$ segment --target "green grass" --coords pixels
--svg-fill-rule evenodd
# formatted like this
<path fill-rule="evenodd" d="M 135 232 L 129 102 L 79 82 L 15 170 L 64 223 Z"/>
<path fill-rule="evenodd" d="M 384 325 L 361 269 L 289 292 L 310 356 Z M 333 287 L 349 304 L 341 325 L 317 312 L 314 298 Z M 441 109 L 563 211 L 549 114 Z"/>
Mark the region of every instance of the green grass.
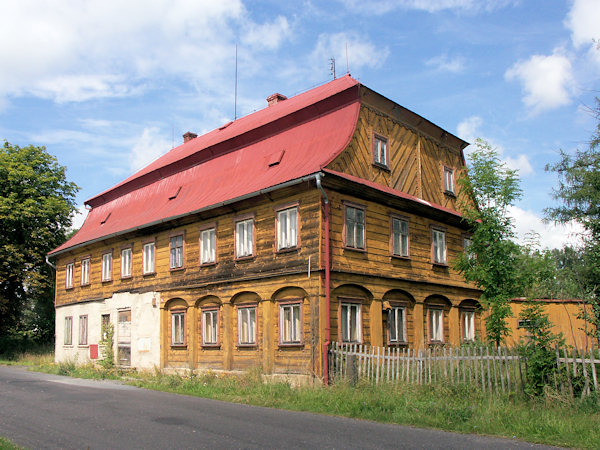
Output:
<path fill-rule="evenodd" d="M 578 448 L 600 448 L 600 396 L 594 396 L 583 399 L 572 399 L 550 392 L 540 399 L 531 399 L 521 395 L 492 395 L 464 385 L 410 385 L 406 384 L 374 386 L 362 381 L 355 387 L 342 383 L 327 387 L 319 385 L 294 387 L 282 382 L 264 382 L 259 371 L 252 371 L 243 375 L 228 375 L 212 372 L 186 377 L 164 374 L 159 372 L 149 373 L 106 371 L 89 366 L 79 366 L 73 362 L 58 364 L 50 363 L 30 364 L 34 370 L 86 378 L 124 378 L 128 383 L 145 388 L 246 404 L 333 415 L 399 424 L 434 428 L 465 433 L 474 433 L 515 438 L 531 442 Z"/>
<path fill-rule="evenodd" d="M 0 436 L 0 450 L 18 450 L 22 447 L 19 447 L 14 444 L 9 440 L 5 438 Z"/>

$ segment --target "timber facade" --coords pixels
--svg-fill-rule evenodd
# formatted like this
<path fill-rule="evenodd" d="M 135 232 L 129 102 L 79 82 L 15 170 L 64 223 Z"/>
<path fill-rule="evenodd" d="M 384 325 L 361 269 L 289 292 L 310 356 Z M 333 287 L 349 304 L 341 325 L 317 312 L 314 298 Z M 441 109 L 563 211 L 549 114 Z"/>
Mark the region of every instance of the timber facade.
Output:
<path fill-rule="evenodd" d="M 127 180 L 86 202 L 92 208 L 79 233 L 49 255 L 56 261 L 56 360 L 101 358 L 103 324 L 113 324 L 115 358 L 120 365 L 142 368 L 245 370 L 259 365 L 264 373 L 327 377 L 324 357 L 332 341 L 420 348 L 477 339 L 483 331 L 478 299 L 480 292 L 452 268 L 452 261 L 468 244 L 469 231 L 460 216 L 459 205 L 465 201 L 456 184 L 465 166 L 462 151 L 467 143 L 346 76 L 296 97 L 270 96 L 270 106 L 200 137 L 186 133 L 185 142 Z"/>

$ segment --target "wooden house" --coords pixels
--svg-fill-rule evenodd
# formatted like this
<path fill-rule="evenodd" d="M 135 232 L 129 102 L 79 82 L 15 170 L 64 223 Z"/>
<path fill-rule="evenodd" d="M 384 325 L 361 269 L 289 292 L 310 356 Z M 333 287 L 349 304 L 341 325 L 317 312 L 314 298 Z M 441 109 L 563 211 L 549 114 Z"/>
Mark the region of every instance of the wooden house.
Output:
<path fill-rule="evenodd" d="M 124 181 L 87 201 L 89 213 L 82 227 L 73 238 L 49 254 L 56 262 L 56 359 L 96 357 L 102 322 L 114 324 L 117 359 L 122 366 L 199 369 L 241 370 L 260 365 L 263 372 L 327 377 L 324 357 L 332 340 L 379 345 L 421 347 L 472 340 L 482 331 L 478 300 L 480 293 L 452 268 L 451 262 L 468 242 L 469 234 L 457 207 L 460 196 L 456 182 L 463 170 L 463 140 L 365 86 L 348 75 L 290 98 L 274 93 L 265 108 L 201 136 L 186 132 L 182 144 Z"/>

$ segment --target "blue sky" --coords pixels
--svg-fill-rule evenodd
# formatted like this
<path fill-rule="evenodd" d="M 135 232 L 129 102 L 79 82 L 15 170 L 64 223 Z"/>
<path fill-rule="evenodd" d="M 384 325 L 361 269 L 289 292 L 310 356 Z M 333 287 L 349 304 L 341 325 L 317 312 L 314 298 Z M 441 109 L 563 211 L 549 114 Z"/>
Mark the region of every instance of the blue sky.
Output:
<path fill-rule="evenodd" d="M 596 124 L 589 111 L 600 88 L 600 15 L 600 0 L 422 0 L 240 1 L 126 0 L 80 1 L 3 0 L 0 6 L 0 62 L 0 138 L 19 145 L 44 145 L 68 170 L 68 177 L 81 187 L 78 204 L 122 180 L 181 141 L 184 132 L 204 133 L 234 118 L 235 48 L 238 44 L 238 117 L 265 107 L 267 95 L 277 92 L 290 96 L 330 80 L 330 58 L 335 57 L 337 75 L 345 74 L 347 60 L 350 73 L 364 84 L 470 142 L 480 136 L 496 147 L 509 166 L 520 170 L 524 197 L 512 211 L 520 236 L 532 229 L 540 233 L 542 246 L 557 247 L 573 240 L 570 230 L 540 224 L 543 208 L 555 204 L 550 194 L 557 175 L 543 171 L 546 164 L 557 160 L 559 148 L 570 153 L 586 146 Z"/>

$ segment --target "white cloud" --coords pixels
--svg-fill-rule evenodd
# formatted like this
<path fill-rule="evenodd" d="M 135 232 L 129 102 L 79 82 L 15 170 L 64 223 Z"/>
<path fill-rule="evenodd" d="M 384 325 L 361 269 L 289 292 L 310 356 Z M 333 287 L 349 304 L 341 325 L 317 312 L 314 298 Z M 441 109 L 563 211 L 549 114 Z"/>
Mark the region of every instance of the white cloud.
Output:
<path fill-rule="evenodd" d="M 70 230 L 82 228 L 81 227 L 87 216 L 88 212 L 84 205 L 79 205 L 81 206 L 78 206 L 74 214 L 71 227 Z"/>
<path fill-rule="evenodd" d="M 565 24 L 572 32 L 571 38 L 575 47 L 580 47 L 583 45 L 593 45 L 593 39 L 600 39 L 600 31 L 599 27 L 600 21 L 600 3 L 596 0 L 575 0 L 565 20 Z"/>
<path fill-rule="evenodd" d="M 250 23 L 243 35 L 241 39 L 243 44 L 256 48 L 265 48 L 271 50 L 277 49 L 285 39 L 287 39 L 291 34 L 291 28 L 286 18 L 282 16 L 278 16 L 273 23 L 257 24 Z"/>
<path fill-rule="evenodd" d="M 157 127 L 144 128 L 142 134 L 134 144 L 129 157 L 130 166 L 131 170 L 136 171 L 150 163 L 171 149 L 172 143 L 162 137 L 162 135 Z"/>
<path fill-rule="evenodd" d="M 428 66 L 434 67 L 437 70 L 442 72 L 459 73 L 464 71 L 464 59 L 460 57 L 449 58 L 448 55 L 444 54 L 431 58 L 424 63 Z"/>
<path fill-rule="evenodd" d="M 520 177 L 534 173 L 534 170 L 527 155 L 521 154 L 516 157 L 507 156 L 504 148 L 500 145 L 495 144 L 493 140 L 489 138 L 481 137 L 480 128 L 483 123 L 483 119 L 478 116 L 472 116 L 458 123 L 457 130 L 457 135 L 468 142 L 474 143 L 476 139 L 480 137 L 489 143 L 495 149 L 502 160 L 506 163 L 507 167 L 514 170 L 518 170 Z M 464 152 L 467 158 L 474 149 L 474 145 L 469 145 Z"/>
<path fill-rule="evenodd" d="M 506 71 L 505 78 L 509 81 L 517 80 L 521 82 L 524 93 L 523 101 L 533 114 L 570 104 L 574 81 L 571 62 L 560 50 L 556 50 L 552 55 L 533 55 L 527 60 L 518 62 Z"/>
<path fill-rule="evenodd" d="M 386 60 L 389 54 L 389 48 L 378 48 L 368 40 L 362 38 L 354 33 L 342 33 L 330 34 L 322 33 L 318 38 L 316 46 L 312 53 L 311 58 L 314 66 L 319 67 L 323 67 L 325 61 L 328 61 L 331 57 L 335 58 L 337 75 L 341 75 L 345 72 L 346 64 L 346 47 L 350 72 L 358 70 L 363 67 L 378 67 Z"/>
<path fill-rule="evenodd" d="M 544 224 L 541 217 L 531 211 L 512 206 L 509 212 L 515 221 L 515 229 L 519 243 L 524 244 L 527 242 L 527 235 L 533 232 L 539 234 L 541 248 L 561 248 L 566 245 L 575 245 L 580 242 L 579 237 L 583 230 L 581 226 L 575 223 L 571 223 L 567 225 Z"/>
<path fill-rule="evenodd" d="M 190 81 L 201 79 L 213 80 L 222 74 L 231 56 L 236 30 L 244 26 L 253 26 L 241 0 L 222 0 L 217 2 L 210 0 L 166 0 L 140 1 L 104 0 L 100 2 L 75 2 L 68 0 L 43 1 L 39 0 L 3 0 L 0 4 L 0 15 L 2 22 L 0 29 L 0 59 L 7 70 L 0 71 L 0 97 L 32 95 L 59 101 L 80 101 L 92 98 L 121 96 L 135 94 L 136 86 L 169 75 L 174 75 Z"/>

